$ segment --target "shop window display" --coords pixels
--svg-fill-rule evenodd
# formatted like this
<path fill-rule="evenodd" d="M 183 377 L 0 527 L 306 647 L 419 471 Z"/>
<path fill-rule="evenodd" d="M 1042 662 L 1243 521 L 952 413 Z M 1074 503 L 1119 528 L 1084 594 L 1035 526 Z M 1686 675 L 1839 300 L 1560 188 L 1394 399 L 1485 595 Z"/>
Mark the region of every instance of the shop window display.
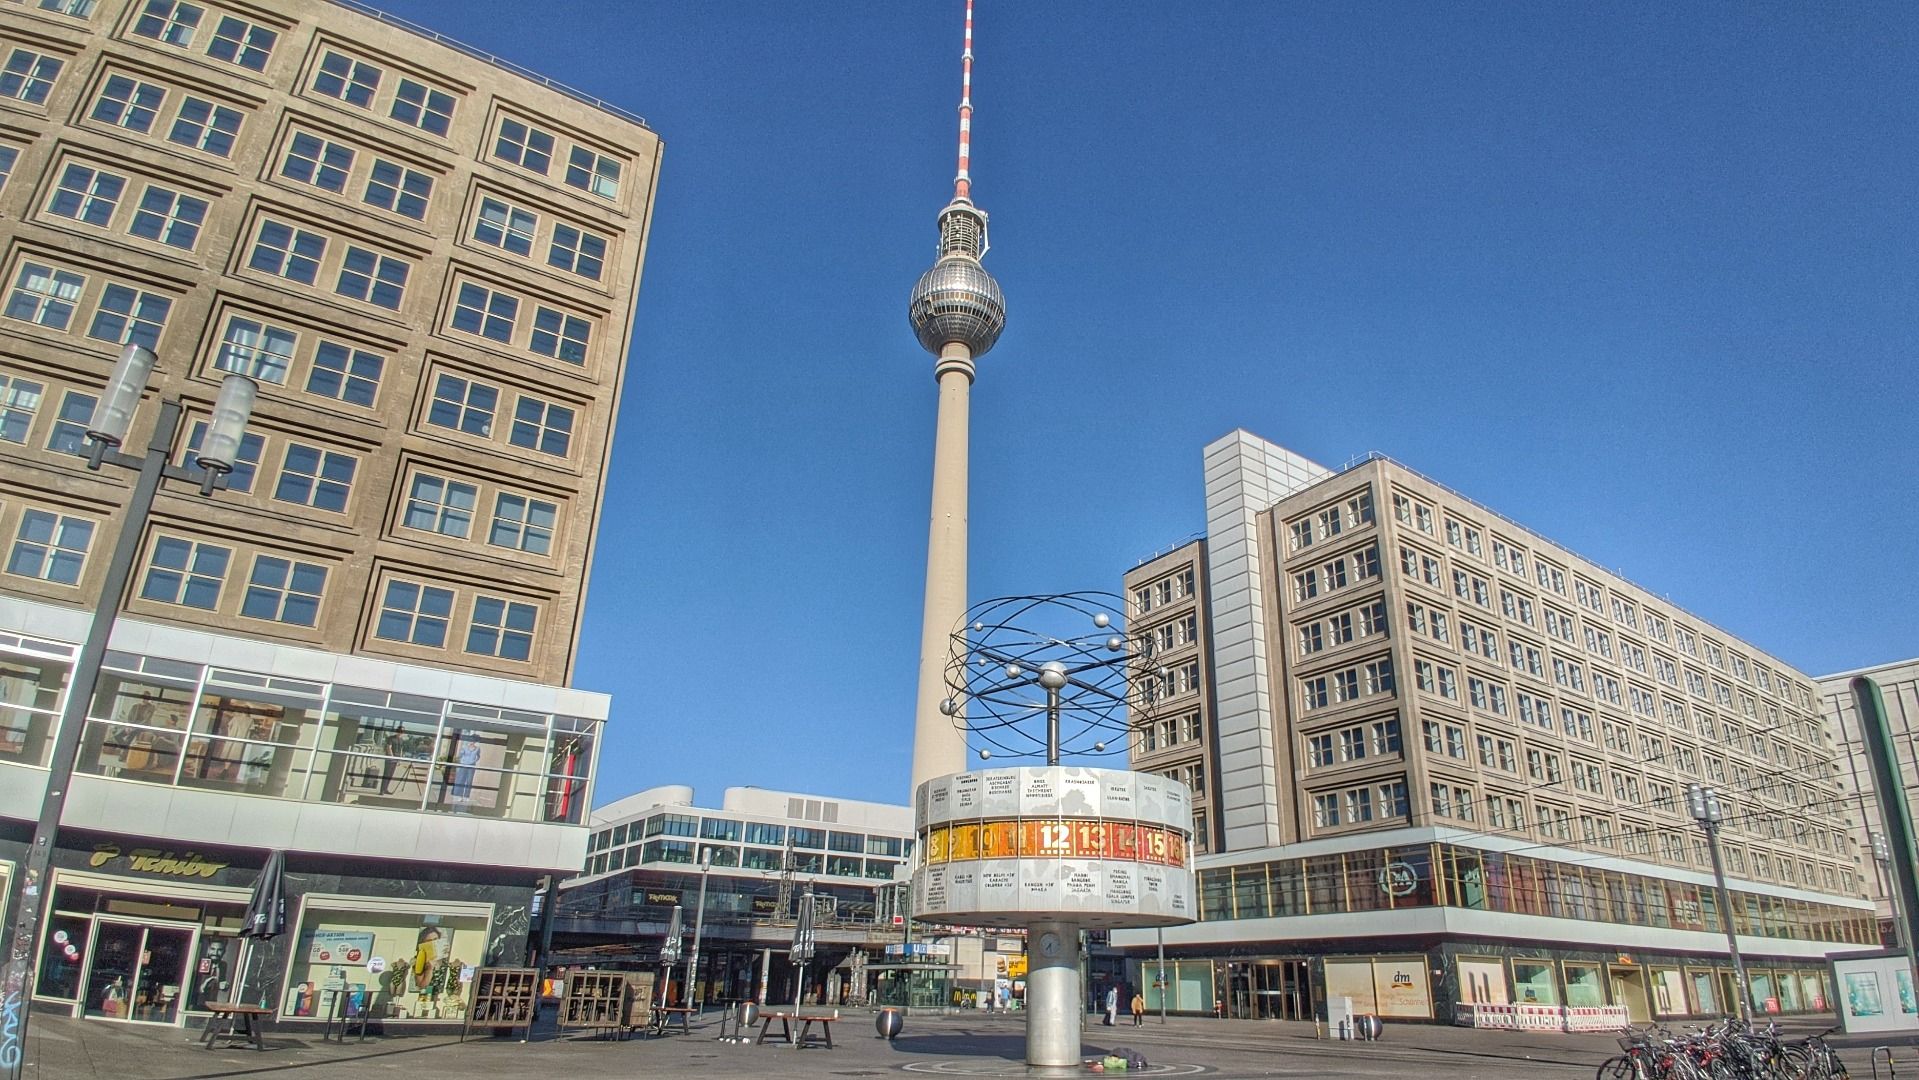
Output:
<path fill-rule="evenodd" d="M 1532 961 L 1514 960 L 1512 964 L 1516 999 L 1520 1004 L 1560 1005 L 1556 974 L 1552 963 L 1544 961 Z"/>
<path fill-rule="evenodd" d="M 325 1017 L 334 991 L 354 993 L 374 1015 L 396 1019 L 457 1019 L 463 1015 L 465 995 L 462 972 L 479 967 L 484 962 L 491 911 L 487 905 L 445 905 L 441 910 L 413 907 L 379 910 L 380 903 L 362 898 L 308 899 L 292 952 L 281 1015 L 292 1017 Z"/>
<path fill-rule="evenodd" d="M 65 661 L 0 653 L 0 758 L 38 766 L 44 763 L 49 733 L 57 722 L 69 669 Z"/>
<path fill-rule="evenodd" d="M 121 778 L 170 783 L 176 778 L 194 701 L 192 685 L 171 682 L 152 675 L 137 678 L 118 674 L 103 675 L 94 704 L 79 763 L 81 770 Z"/>
<path fill-rule="evenodd" d="M 1606 993 L 1598 965 L 1568 962 L 1563 966 L 1566 991 L 1566 1004 L 1571 1007 L 1598 1007 L 1606 1004 Z"/>

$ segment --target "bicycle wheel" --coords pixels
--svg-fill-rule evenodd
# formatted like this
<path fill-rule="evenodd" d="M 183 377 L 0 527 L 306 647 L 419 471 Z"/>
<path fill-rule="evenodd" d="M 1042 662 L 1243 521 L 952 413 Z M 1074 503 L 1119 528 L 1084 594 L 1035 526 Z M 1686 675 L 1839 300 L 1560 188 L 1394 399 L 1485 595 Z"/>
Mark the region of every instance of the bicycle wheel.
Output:
<path fill-rule="evenodd" d="M 1595 1080 L 1645 1080 L 1635 1059 L 1629 1055 L 1619 1055 L 1607 1060 L 1599 1066 Z"/>

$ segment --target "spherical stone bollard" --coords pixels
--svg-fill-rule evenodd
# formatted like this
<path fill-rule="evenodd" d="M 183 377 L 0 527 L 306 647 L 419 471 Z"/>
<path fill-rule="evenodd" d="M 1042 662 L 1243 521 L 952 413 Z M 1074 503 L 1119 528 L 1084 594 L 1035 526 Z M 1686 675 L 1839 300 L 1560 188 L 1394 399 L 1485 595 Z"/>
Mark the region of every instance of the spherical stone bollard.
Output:
<path fill-rule="evenodd" d="M 878 1036 L 891 1041 L 899 1034 L 903 1027 L 903 1015 L 899 1009 L 892 1007 L 884 1007 L 875 1015 L 875 1026 Z"/>
<path fill-rule="evenodd" d="M 743 1042 L 746 1033 L 758 1024 L 760 1007 L 757 1002 L 749 999 L 741 1002 L 737 1005 L 738 1019 L 738 1032 Z"/>

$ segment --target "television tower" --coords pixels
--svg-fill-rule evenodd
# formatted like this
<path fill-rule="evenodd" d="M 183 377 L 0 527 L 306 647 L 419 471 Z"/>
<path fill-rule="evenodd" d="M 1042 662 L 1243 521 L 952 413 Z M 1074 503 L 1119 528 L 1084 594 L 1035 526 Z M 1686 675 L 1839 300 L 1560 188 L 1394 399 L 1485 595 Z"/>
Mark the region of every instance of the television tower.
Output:
<path fill-rule="evenodd" d="M 919 343 L 934 356 L 938 398 L 927 565 L 915 719 L 912 790 L 930 778 L 962 771 L 967 767 L 965 720 L 956 706 L 941 707 L 946 696 L 945 671 L 953 636 L 966 612 L 969 401 L 976 359 L 992 349 L 1004 326 L 1005 312 L 1001 288 L 979 261 L 987 249 L 987 215 L 970 200 L 970 149 L 973 4 L 967 0 L 959 120 L 958 163 L 953 200 L 938 214 L 939 244 L 937 262 L 921 276 L 911 295 L 908 314 Z"/>

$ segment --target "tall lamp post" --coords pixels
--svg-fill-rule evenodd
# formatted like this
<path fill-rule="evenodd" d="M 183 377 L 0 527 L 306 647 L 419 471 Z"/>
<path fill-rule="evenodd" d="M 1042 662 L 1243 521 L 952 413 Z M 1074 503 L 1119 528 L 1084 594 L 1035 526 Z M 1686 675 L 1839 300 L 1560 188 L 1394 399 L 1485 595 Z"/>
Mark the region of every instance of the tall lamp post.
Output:
<path fill-rule="evenodd" d="M 14 918 L 0 938 L 0 956 L 7 958 L 0 980 L 0 1074 L 18 1080 L 24 1065 L 25 1036 L 35 972 L 36 937 L 43 905 L 50 890 L 51 863 L 85 725 L 117 613 L 141 547 L 145 526 L 163 478 L 195 483 L 203 497 L 222 487 L 237 458 L 258 387 L 245 375 L 229 374 L 220 388 L 195 468 L 169 464 L 184 412 L 179 400 L 165 400 L 143 456 L 120 452 L 156 360 L 148 348 L 130 343 L 122 351 L 87 426 L 88 468 L 97 471 L 108 464 L 138 473 L 95 605 L 88 635 L 75 662 L 50 757 L 43 801 L 14 899 Z"/>
<path fill-rule="evenodd" d="M 699 969 L 701 942 L 703 931 L 707 889 L 713 852 L 710 847 L 702 850 L 700 854 L 701 877 L 696 908 L 694 933 L 687 968 L 691 1004 L 696 1010 L 703 1007 L 703 998 Z"/>
<path fill-rule="evenodd" d="M 1903 950 L 1907 947 L 1903 913 L 1898 889 L 1893 886 L 1891 849 L 1885 834 L 1879 831 L 1871 831 L 1870 838 L 1873 855 L 1881 873 L 1880 882 L 1891 902 L 1894 937 L 1894 947 Z"/>
<path fill-rule="evenodd" d="M 1738 998 L 1736 1015 L 1750 1021 L 1750 995 L 1746 973 L 1736 940 L 1729 894 L 1726 882 L 1718 834 L 1723 818 L 1723 808 L 1715 788 L 1693 783 L 1686 788 L 1690 814 L 1705 832 L 1712 861 L 1716 886 L 1717 904 L 1733 967 Z"/>

